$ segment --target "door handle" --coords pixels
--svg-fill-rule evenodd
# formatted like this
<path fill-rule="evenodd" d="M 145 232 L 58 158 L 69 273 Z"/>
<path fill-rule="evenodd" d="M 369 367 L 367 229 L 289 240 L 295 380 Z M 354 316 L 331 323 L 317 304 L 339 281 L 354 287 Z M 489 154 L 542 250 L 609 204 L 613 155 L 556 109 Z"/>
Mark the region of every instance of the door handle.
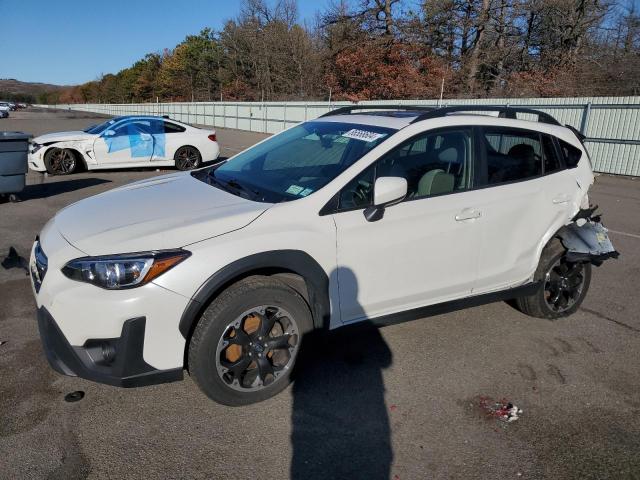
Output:
<path fill-rule="evenodd" d="M 552 199 L 553 204 L 561 204 L 569 202 L 570 198 L 569 195 L 565 194 L 562 194 Z"/>
<path fill-rule="evenodd" d="M 481 211 L 471 208 L 464 208 L 460 213 L 455 216 L 455 220 L 458 221 L 462 221 L 476 219 L 481 217 Z"/>

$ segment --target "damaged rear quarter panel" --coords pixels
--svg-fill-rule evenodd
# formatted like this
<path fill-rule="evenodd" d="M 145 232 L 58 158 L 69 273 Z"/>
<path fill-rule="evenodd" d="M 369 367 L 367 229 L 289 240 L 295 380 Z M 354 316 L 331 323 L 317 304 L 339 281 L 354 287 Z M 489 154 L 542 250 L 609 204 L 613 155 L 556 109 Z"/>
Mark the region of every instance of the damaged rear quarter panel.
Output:
<path fill-rule="evenodd" d="M 620 255 L 615 249 L 608 235 L 607 230 L 600 222 L 600 216 L 594 217 L 591 216 L 596 207 L 589 209 L 581 210 L 572 223 L 562 228 L 557 235 L 560 239 L 563 245 L 567 250 L 567 260 L 575 262 L 584 261 L 589 261 L 595 265 L 599 265 L 605 260 L 609 258 L 616 258 Z"/>

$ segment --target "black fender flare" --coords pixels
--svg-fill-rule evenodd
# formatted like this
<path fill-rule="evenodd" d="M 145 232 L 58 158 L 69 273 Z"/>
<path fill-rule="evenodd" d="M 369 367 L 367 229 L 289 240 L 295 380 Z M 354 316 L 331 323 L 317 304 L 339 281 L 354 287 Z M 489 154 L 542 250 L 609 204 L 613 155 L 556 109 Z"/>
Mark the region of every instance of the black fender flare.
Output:
<path fill-rule="evenodd" d="M 298 250 L 275 250 L 254 254 L 235 261 L 220 269 L 206 280 L 190 300 L 180 320 L 179 331 L 185 339 L 189 339 L 204 307 L 221 291 L 236 280 L 253 272 L 258 272 L 273 269 L 285 270 L 299 275 L 304 279 L 307 289 L 309 305 L 311 310 L 315 328 L 328 329 L 330 318 L 329 279 L 323 268 L 308 253 Z"/>

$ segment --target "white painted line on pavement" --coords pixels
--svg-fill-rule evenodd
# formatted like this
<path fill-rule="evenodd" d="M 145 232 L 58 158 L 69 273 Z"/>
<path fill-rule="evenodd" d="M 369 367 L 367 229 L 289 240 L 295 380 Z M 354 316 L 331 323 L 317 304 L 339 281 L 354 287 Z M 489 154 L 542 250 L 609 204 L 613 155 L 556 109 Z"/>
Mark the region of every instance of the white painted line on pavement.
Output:
<path fill-rule="evenodd" d="M 638 239 L 640 239 L 640 235 L 624 232 L 608 229 L 607 228 L 608 232 L 616 234 L 633 238 Z"/>

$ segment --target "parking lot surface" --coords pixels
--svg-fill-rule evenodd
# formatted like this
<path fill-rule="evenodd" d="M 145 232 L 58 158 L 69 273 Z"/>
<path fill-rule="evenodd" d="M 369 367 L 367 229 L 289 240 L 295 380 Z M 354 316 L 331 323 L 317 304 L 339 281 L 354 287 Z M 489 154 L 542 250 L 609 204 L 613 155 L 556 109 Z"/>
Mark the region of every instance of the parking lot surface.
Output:
<path fill-rule="evenodd" d="M 354 478 L 605 479 L 640 479 L 640 180 L 599 175 L 590 200 L 600 205 L 604 222 L 621 257 L 595 269 L 591 289 L 581 309 L 569 318 L 554 322 L 527 317 L 502 302 L 376 329 L 362 328 L 338 330 L 315 348 L 298 374 L 298 382 L 273 399 L 247 407 L 231 408 L 213 403 L 202 394 L 187 374 L 183 382 L 133 389 L 119 389 L 57 374 L 49 367 L 41 349 L 29 280 L 21 268 L 0 269 L 0 478 L 292 478 L 311 479 Z M 0 203 L 0 261 L 12 247 L 27 258 L 35 235 L 56 211 L 76 201 L 126 183 L 162 173 L 150 168 L 131 171 L 96 171 L 55 178 L 31 173 L 20 203 Z M 25 111 L 0 121 L 0 128 L 37 134 L 82 128 L 102 120 L 84 114 Z M 229 156 L 264 137 L 259 134 L 218 129 L 223 156 Z M 505 424 L 487 413 L 484 407 L 504 398 L 524 410 L 517 421 Z M 65 393 L 82 389 L 86 397 L 75 403 L 64 402 Z M 92 311 L 86 311 L 86 322 L 92 322 Z"/>

